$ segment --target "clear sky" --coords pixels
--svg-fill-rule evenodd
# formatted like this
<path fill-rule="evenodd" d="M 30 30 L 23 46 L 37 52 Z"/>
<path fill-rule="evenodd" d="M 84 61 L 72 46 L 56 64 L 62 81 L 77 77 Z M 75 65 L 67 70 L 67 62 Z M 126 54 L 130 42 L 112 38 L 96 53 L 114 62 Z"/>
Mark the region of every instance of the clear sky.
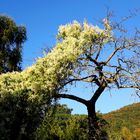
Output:
<path fill-rule="evenodd" d="M 140 0 L 0 0 L 0 14 L 7 15 L 13 18 L 15 22 L 19 25 L 26 25 L 28 39 L 24 45 L 23 56 L 23 68 L 32 65 L 37 57 L 41 56 L 43 48 L 52 47 L 55 43 L 55 35 L 57 34 L 57 30 L 59 25 L 68 23 L 74 21 L 72 20 L 77 20 L 81 22 L 85 19 L 91 23 L 96 24 L 98 20 L 103 19 L 106 15 L 107 8 L 111 9 L 114 13 L 115 17 L 113 19 L 118 20 L 123 17 L 128 15 L 130 10 L 131 11 L 135 9 L 140 9 Z M 117 109 L 125 105 L 136 102 L 140 101 L 136 96 L 134 96 L 132 91 L 128 90 L 120 90 L 122 91 L 114 90 L 116 91 L 106 92 L 102 95 L 97 103 L 96 110 L 99 110 L 104 113 Z M 63 100 L 60 102 L 68 104 L 68 106 L 74 109 L 73 113 L 79 114 L 86 113 L 86 108 L 78 103 L 67 100 Z M 139 21 L 140 23 L 140 12 L 138 15 L 130 20 L 130 22 L 126 25 L 130 30 L 136 26 L 140 28 Z M 88 93 L 90 89 L 86 88 L 81 89 L 74 89 L 70 91 L 80 94 L 82 91 L 82 97 L 89 98 Z"/>

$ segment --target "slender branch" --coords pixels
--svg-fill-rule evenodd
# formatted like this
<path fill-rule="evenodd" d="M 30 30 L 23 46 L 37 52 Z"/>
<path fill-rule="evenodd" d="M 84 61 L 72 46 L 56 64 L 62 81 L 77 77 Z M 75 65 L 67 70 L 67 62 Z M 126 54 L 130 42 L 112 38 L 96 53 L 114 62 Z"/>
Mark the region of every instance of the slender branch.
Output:
<path fill-rule="evenodd" d="M 102 47 L 103 46 L 100 46 L 96 56 L 95 59 L 96 60 L 97 60 L 100 54 Z"/>
<path fill-rule="evenodd" d="M 103 67 L 103 65 L 104 67 L 106 63 L 104 62 L 98 62 L 90 56 L 86 54 L 87 58 L 88 59 L 96 65 L 95 71 L 96 70 L 98 72 L 100 77 L 102 77 L 104 75 L 102 71 Z"/>
<path fill-rule="evenodd" d="M 97 66 L 99 66 L 99 63 L 89 55 L 85 54 L 87 58 L 88 59 L 92 62 Z"/>
<path fill-rule="evenodd" d="M 139 90 L 140 90 L 140 86 L 119 86 L 119 88 L 135 88 Z M 136 94 L 140 99 L 140 96 L 137 91 Z"/>
<path fill-rule="evenodd" d="M 114 51 L 113 53 L 112 51 L 112 53 L 108 58 L 105 63 L 107 64 L 118 51 L 119 49 L 120 51 L 120 48 L 116 48 Z"/>
<path fill-rule="evenodd" d="M 136 94 L 140 99 L 140 96 L 137 92 Z"/>
<path fill-rule="evenodd" d="M 74 82 L 74 81 L 84 81 L 84 82 L 89 82 L 89 81 L 85 80 L 89 78 L 93 78 L 92 81 L 90 81 L 90 82 L 94 82 L 94 80 L 97 85 L 99 85 L 99 81 L 97 81 L 98 79 L 96 80 L 96 78 L 97 76 L 96 75 L 89 75 L 89 76 L 83 77 L 81 78 L 81 77 L 76 77 L 77 78 L 71 79 L 63 84 L 63 85 L 59 88 L 60 89 L 67 85 L 67 84 Z M 95 80 L 96 80 L 96 81 Z"/>
<path fill-rule="evenodd" d="M 79 81 L 87 82 L 90 83 L 94 82 L 97 86 L 100 86 L 100 83 L 98 77 L 95 75 L 91 75 L 83 78 L 77 76 L 73 76 L 77 79 L 81 79 Z M 89 78 L 90 78 L 90 79 L 89 80 Z M 91 80 L 91 78 L 92 78 L 92 79 Z"/>
<path fill-rule="evenodd" d="M 81 98 L 74 95 L 66 94 L 58 94 L 53 96 L 55 97 L 53 98 L 65 98 L 73 100 L 83 104 L 87 106 L 87 102 L 89 101 L 86 100 Z"/>
<path fill-rule="evenodd" d="M 128 85 L 124 86 L 122 85 L 123 86 L 119 86 L 119 88 L 135 88 L 140 89 L 140 86 L 136 86 L 130 85 L 132 86 L 126 86 Z"/>

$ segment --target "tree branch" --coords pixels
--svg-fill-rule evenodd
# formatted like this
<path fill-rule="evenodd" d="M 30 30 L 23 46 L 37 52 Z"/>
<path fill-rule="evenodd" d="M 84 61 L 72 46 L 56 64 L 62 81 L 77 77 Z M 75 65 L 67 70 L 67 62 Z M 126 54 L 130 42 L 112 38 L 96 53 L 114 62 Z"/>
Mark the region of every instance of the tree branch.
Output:
<path fill-rule="evenodd" d="M 73 76 L 77 79 L 79 79 L 79 81 L 87 82 L 92 83 L 93 82 L 98 86 L 100 86 L 100 83 L 97 76 L 95 75 L 89 75 L 89 76 L 82 78 L 77 76 Z M 89 80 L 89 78 L 90 78 L 90 79 Z M 92 78 L 92 79 L 91 80 L 91 78 Z"/>
<path fill-rule="evenodd" d="M 126 86 L 128 85 L 124 86 L 123 85 L 118 87 L 119 88 L 135 88 L 140 89 L 140 86 L 136 86 L 130 85 L 132 86 Z"/>
<path fill-rule="evenodd" d="M 105 63 L 107 64 L 117 52 L 119 49 L 120 51 L 120 48 L 116 48 L 114 51 L 113 53 L 112 51 L 112 53 L 108 58 Z"/>
<path fill-rule="evenodd" d="M 140 96 L 137 92 L 136 94 L 140 99 Z"/>
<path fill-rule="evenodd" d="M 95 59 L 96 60 L 97 60 L 100 54 L 102 47 L 103 46 L 100 46 L 96 56 Z"/>
<path fill-rule="evenodd" d="M 73 95 L 67 94 L 58 94 L 53 96 L 55 97 L 53 98 L 65 98 L 73 100 L 83 104 L 87 106 L 87 103 L 88 101 L 79 97 Z"/>
<path fill-rule="evenodd" d="M 71 79 L 62 85 L 59 89 L 63 88 L 65 86 L 70 83 L 74 82 L 75 81 L 81 81 L 88 82 L 90 81 L 88 81 L 85 79 L 92 78 L 92 80 L 90 82 L 95 82 L 98 86 L 100 84 L 97 78 L 96 80 L 96 77 L 98 76 L 94 75 L 90 75 L 85 77 L 80 78 L 82 77 L 77 77 L 73 79 Z"/>
<path fill-rule="evenodd" d="M 102 82 L 104 83 L 97 89 L 92 97 L 89 101 L 90 102 L 94 103 L 93 102 L 95 103 L 99 97 L 103 92 L 105 89 L 107 85 L 106 86 L 106 82 Z"/>
<path fill-rule="evenodd" d="M 85 54 L 87 58 L 88 59 L 92 62 L 97 66 L 99 66 L 99 63 L 89 55 Z"/>

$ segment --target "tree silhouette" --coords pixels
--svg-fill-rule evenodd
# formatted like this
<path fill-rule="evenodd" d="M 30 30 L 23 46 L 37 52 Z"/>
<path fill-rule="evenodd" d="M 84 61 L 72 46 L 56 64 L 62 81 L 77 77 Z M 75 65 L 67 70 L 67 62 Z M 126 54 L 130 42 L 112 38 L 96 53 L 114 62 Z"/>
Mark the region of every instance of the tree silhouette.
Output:
<path fill-rule="evenodd" d="M 10 71 L 19 71 L 21 70 L 22 54 L 22 44 L 26 39 L 26 30 L 24 26 L 17 26 L 13 20 L 9 17 L 5 16 L 0 16 L 0 73 L 4 73 Z"/>

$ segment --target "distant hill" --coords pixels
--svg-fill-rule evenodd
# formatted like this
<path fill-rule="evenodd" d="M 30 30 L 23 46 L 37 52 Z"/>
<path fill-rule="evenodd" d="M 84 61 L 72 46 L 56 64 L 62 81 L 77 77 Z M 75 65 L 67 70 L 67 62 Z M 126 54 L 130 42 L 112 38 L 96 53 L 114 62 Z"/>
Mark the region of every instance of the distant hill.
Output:
<path fill-rule="evenodd" d="M 103 115 L 103 119 L 104 119 L 109 123 L 109 127 L 108 127 L 110 131 L 113 131 L 117 133 L 123 133 L 121 132 L 122 130 L 124 131 L 128 131 L 132 134 L 134 134 L 138 136 L 137 138 L 139 137 L 140 139 L 140 103 L 136 103 L 126 106 L 123 107 L 118 110 L 114 111 L 111 112 Z M 123 130 L 123 129 L 127 129 L 127 130 Z"/>

